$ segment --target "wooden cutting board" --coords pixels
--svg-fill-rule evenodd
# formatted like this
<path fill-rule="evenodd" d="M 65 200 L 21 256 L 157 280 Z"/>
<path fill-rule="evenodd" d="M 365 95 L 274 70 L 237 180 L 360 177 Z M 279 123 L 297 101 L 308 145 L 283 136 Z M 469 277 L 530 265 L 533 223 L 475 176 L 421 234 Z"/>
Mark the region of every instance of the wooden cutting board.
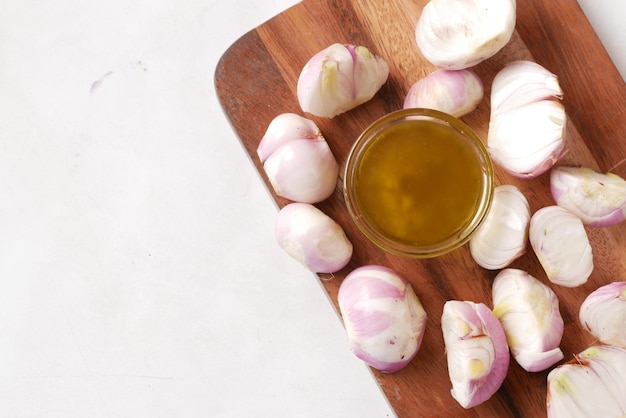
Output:
<path fill-rule="evenodd" d="M 296 82 L 301 69 L 312 55 L 335 42 L 365 45 L 386 59 L 390 66 L 389 80 L 370 102 L 331 120 L 307 115 L 319 125 L 342 168 L 352 143 L 364 128 L 383 114 L 400 108 L 408 87 L 435 69 L 417 51 L 413 35 L 415 24 L 427 0 L 305 0 L 244 35 L 223 54 L 215 73 L 216 90 L 226 115 L 260 176 L 279 208 L 290 202 L 274 195 L 256 155 L 256 148 L 270 121 L 281 112 L 301 113 L 296 96 Z M 481 302 L 491 306 L 491 283 L 497 272 L 487 271 L 474 264 L 466 246 L 436 260 L 412 260 L 388 254 L 366 241 L 350 220 L 343 199 L 339 181 L 335 193 L 317 206 L 342 225 L 355 247 L 352 261 L 345 269 L 331 276 L 318 276 L 336 308 L 338 288 L 346 274 L 359 265 L 380 264 L 393 268 L 411 282 L 429 316 L 426 333 L 419 353 L 409 366 L 394 374 L 373 373 L 399 417 L 540 417 L 546 415 L 546 372 L 527 373 L 512 360 L 507 377 L 499 391 L 488 401 L 470 410 L 463 410 L 451 396 L 440 321 L 444 301 L 454 299 Z M 516 32 L 508 46 L 494 57 L 474 68 L 486 86 L 486 97 L 477 110 L 462 119 L 485 139 L 489 116 L 489 93 L 492 78 L 507 62 L 517 59 L 534 60 L 559 76 L 565 95 L 564 103 L 569 117 L 567 164 L 585 165 L 603 172 L 610 171 L 626 177 L 626 91 L 626 86 L 575 0 L 519 0 Z M 595 269 L 587 284 L 571 289 L 550 284 L 531 249 L 510 266 L 525 270 L 549 285 L 559 296 L 565 331 L 561 346 L 568 360 L 595 341 L 581 328 L 577 319 L 580 304 L 586 295 L 599 286 L 616 280 L 626 280 L 626 222 L 612 227 L 588 230 L 595 257 Z M 546 174 L 534 180 L 519 180 L 497 168 L 496 184 L 515 184 L 526 195 L 533 211 L 553 203 L 549 190 L 549 178 Z"/>

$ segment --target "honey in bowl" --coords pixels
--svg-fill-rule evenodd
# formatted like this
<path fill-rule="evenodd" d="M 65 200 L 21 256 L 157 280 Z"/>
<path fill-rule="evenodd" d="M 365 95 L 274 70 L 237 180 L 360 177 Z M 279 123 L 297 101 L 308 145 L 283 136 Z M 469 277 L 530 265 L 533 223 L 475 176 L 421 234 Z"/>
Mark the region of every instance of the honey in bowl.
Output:
<path fill-rule="evenodd" d="M 388 251 L 414 257 L 431 257 L 448 252 L 464 244 L 486 215 L 493 193 L 493 169 L 483 145 L 471 129 L 452 116 L 429 109 L 410 109 L 391 113 L 367 128 L 354 145 L 349 157 L 344 178 L 344 192 L 348 209 L 353 219 L 362 232 L 375 243 Z"/>

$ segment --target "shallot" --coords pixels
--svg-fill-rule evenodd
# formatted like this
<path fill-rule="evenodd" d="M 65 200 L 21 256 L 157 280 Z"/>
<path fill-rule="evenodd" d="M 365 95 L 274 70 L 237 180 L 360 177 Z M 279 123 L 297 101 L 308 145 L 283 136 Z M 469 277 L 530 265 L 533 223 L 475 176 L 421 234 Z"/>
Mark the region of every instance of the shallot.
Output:
<path fill-rule="evenodd" d="M 605 345 L 598 345 L 587 348 L 576 356 L 574 361 L 558 366 L 547 375 L 547 418 L 626 417 L 626 349 Z"/>
<path fill-rule="evenodd" d="M 493 312 L 500 321 L 503 327 L 511 353 L 520 366 L 531 373 L 545 370 L 565 357 L 559 346 L 563 335 L 564 323 L 559 310 L 559 302 L 555 293 L 547 286 L 523 270 L 507 268 L 501 271 L 494 280 L 492 289 L 493 303 Z"/>
<path fill-rule="evenodd" d="M 579 313 L 579 318 L 581 325 L 602 343 L 626 348 L 626 281 L 619 281 L 610 283 L 600 287 L 588 295 L 581 305 Z"/>
<path fill-rule="evenodd" d="M 473 111 L 484 97 L 484 90 L 482 82 L 478 75 L 473 71 L 468 69 L 454 71 L 440 69 L 421 79 L 412 85 L 403 103 L 403 108 L 428 108 L 442 111 L 456 117 L 461 117 Z"/>
<path fill-rule="evenodd" d="M 333 273 L 345 267 L 352 257 L 353 245 L 346 236 L 344 231 L 339 224 L 323 212 L 311 204 L 301 203 L 291 203 L 280 209 L 275 222 L 275 236 L 279 246 L 293 258 L 314 272 L 323 273 Z"/>
<path fill-rule="evenodd" d="M 626 180 L 612 173 L 603 174 L 586 167 L 578 167 L 558 166 L 551 169 L 550 182 L 552 195 L 558 205 L 568 209 L 581 219 L 584 224 L 595 227 L 611 226 L 626 219 Z"/>
<path fill-rule="evenodd" d="M 424 7 L 416 26 L 415 36 L 418 48 L 427 60 L 439 68 L 457 70 L 471 67 L 496 54 L 508 43 L 515 29 L 516 17 L 516 0 L 430 0 Z"/>
<path fill-rule="evenodd" d="M 469 244 L 470 252 L 473 258 L 481 267 L 491 270 L 499 269 L 507 266 L 526 252 L 528 229 L 531 214 L 528 202 L 523 193 L 516 187 L 512 185 L 501 185 L 495 188 L 492 204 L 486 218 L 470 240 Z"/>
<path fill-rule="evenodd" d="M 271 121 L 257 148 L 257 153 L 263 165 L 264 170 L 276 194 L 296 202 L 311 203 L 317 203 L 329 197 L 335 190 L 338 178 L 339 166 L 332 152 L 320 130 L 313 121 L 293 113 L 285 113 L 277 116 Z"/>
<path fill-rule="evenodd" d="M 302 70 L 297 83 L 297 96 L 302 110 L 317 116 L 331 118 L 350 110 L 370 100 L 378 91 L 386 81 L 389 73 L 389 67 L 384 59 L 372 53 L 367 47 L 348 44 L 335 43 L 314 55 L 306 64 Z"/>
<path fill-rule="evenodd" d="M 540 65 L 530 61 L 521 60 L 510 63 L 498 72 L 492 83 L 491 98 L 491 111 L 487 139 L 487 148 L 492 159 L 511 174 L 523 178 L 531 178 L 536 177 L 550 169 L 564 154 L 566 126 L 567 119 L 564 107 L 559 100 L 564 96 L 556 76 Z"/>
<path fill-rule="evenodd" d="M 509 352 L 504 331 L 501 324 L 491 310 L 485 304 L 466 301 L 451 300 L 444 304 L 441 323 L 447 357 L 448 371 L 452 386 L 451 395 L 464 408 L 471 408 L 485 402 L 499 389 L 507 374 L 510 359 Z"/>
<path fill-rule="evenodd" d="M 368 265 L 357 268 L 347 275 L 340 286 L 338 294 L 338 303 L 346 331 L 350 348 L 355 355 L 373 368 L 389 373 L 402 369 L 415 357 L 421 345 L 426 325 L 427 315 L 412 287 L 405 279 L 389 268 L 376 265 Z"/>
<path fill-rule="evenodd" d="M 574 287 L 585 284 L 594 269 L 592 249 L 584 226 L 578 217 L 566 209 L 559 206 L 548 206 L 540 209 L 531 216 L 529 228 L 529 241 L 549 280 L 553 283 L 568 287 Z"/>

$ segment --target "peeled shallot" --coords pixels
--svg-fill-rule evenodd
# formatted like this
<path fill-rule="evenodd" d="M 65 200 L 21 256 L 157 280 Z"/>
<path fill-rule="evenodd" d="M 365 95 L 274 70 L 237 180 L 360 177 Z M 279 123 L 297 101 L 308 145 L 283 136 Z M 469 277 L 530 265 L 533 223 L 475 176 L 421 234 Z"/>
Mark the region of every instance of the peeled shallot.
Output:
<path fill-rule="evenodd" d="M 317 203 L 329 197 L 335 190 L 338 178 L 339 166 L 331 150 L 317 125 L 311 120 L 292 113 L 285 113 L 279 115 L 272 120 L 258 146 L 257 153 L 263 165 L 264 170 L 276 194 L 296 202 L 309 203 Z"/>
<path fill-rule="evenodd" d="M 550 178 L 552 195 L 558 205 L 568 209 L 582 220 L 585 225 L 596 227 L 611 226 L 626 219 L 626 180 L 614 174 L 603 174 L 586 167 L 577 167 L 559 166 L 552 169 Z"/>
<path fill-rule="evenodd" d="M 279 246 L 293 258 L 314 272 L 323 273 L 333 273 L 345 267 L 352 257 L 353 247 L 340 225 L 323 212 L 311 204 L 301 203 L 291 203 L 280 209 L 275 222 L 275 236 Z"/>
<path fill-rule="evenodd" d="M 539 64 L 524 60 L 508 63 L 493 79 L 491 94 L 491 112 L 487 140 L 487 148 L 492 159 L 511 174 L 523 178 L 531 178 L 536 177 L 550 169 L 564 154 L 566 126 L 567 119 L 564 107 L 560 101 L 563 95 L 557 77 Z"/>
<path fill-rule="evenodd" d="M 297 96 L 302 110 L 317 116 L 331 118 L 350 110 L 370 100 L 386 81 L 389 73 L 389 67 L 384 59 L 375 55 L 365 46 L 335 43 L 314 55 L 306 64 L 302 70 L 297 83 Z"/>
<path fill-rule="evenodd" d="M 620 418 L 626 416 L 626 349 L 618 347 L 603 345 L 596 345 L 588 348 L 576 355 L 574 361 L 558 366 L 549 373 L 547 379 L 547 418 L 560 418 L 611 417 Z"/>
<path fill-rule="evenodd" d="M 425 329 L 427 316 L 411 285 L 394 271 L 386 267 L 375 265 L 367 265 L 355 269 L 343 280 L 338 293 L 338 302 L 351 349 L 356 356 L 372 367 L 384 372 L 391 373 L 402 369 L 414 358 L 420 347 Z"/>
<path fill-rule="evenodd" d="M 495 188 L 492 204 L 485 219 L 479 228 L 473 235 L 469 242 L 470 252 L 473 258 L 481 267 L 491 270 L 496 270 L 507 266 L 526 252 L 530 214 L 529 204 L 523 193 L 516 187 L 512 185 L 502 185 Z"/>
<path fill-rule="evenodd" d="M 474 71 L 467 69 L 462 70 L 438 70 L 419 80 L 412 85 L 403 103 L 403 108 L 428 108 L 442 111 L 458 118 L 472 112 L 483 99 L 484 91 L 482 81 Z"/>
<path fill-rule="evenodd" d="M 579 313 L 579 318 L 581 325 L 602 343 L 626 348 L 626 281 L 617 281 L 601 286 L 588 295 L 581 305 Z"/>
<path fill-rule="evenodd" d="M 508 43 L 515 29 L 516 17 L 516 0 L 430 0 L 424 7 L 416 26 L 415 36 L 418 47 L 426 59 L 439 68 L 457 70 L 471 67 L 496 54 Z"/>
<path fill-rule="evenodd" d="M 548 206 L 538 210 L 531 218 L 529 229 L 529 240 L 536 255 L 551 282 L 567 287 L 575 287 L 581 285 L 587 281 L 593 270 L 593 255 L 589 240 L 584 226 L 578 217 L 566 209 L 559 206 Z"/>
<path fill-rule="evenodd" d="M 559 302 L 555 293 L 547 286 L 523 270 L 507 268 L 501 271 L 494 280 L 492 290 L 494 313 L 503 326 L 512 355 L 520 366 L 531 373 L 545 370 L 565 357 L 559 346 L 563 335 L 564 323 L 559 310 Z"/>
<path fill-rule="evenodd" d="M 488 400 L 500 387 L 506 377 L 510 360 L 509 352 L 504 331 L 501 324 L 491 310 L 485 304 L 466 301 L 451 300 L 444 304 L 441 322 L 447 358 L 448 371 L 452 386 L 451 395 L 464 408 L 471 408 Z"/>

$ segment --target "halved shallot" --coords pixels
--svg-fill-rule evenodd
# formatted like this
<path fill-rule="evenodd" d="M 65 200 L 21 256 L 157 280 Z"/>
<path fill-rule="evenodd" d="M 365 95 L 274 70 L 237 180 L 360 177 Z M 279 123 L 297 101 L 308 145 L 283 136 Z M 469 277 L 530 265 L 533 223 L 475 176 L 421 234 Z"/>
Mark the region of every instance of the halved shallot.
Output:
<path fill-rule="evenodd" d="M 494 280 L 492 288 L 493 306 L 493 312 L 500 321 L 503 327 L 511 353 L 519 365 L 527 371 L 536 372 L 545 370 L 565 357 L 559 346 L 563 335 L 564 323 L 559 310 L 559 302 L 555 293 L 547 286 L 523 270 L 507 268 L 501 271 Z"/>
<path fill-rule="evenodd" d="M 581 325 L 602 343 L 626 348 L 626 281 L 617 281 L 601 286 L 589 294 L 581 305 L 579 313 L 579 318 Z"/>
<path fill-rule="evenodd" d="M 541 208 L 531 216 L 529 228 L 529 240 L 536 255 L 551 282 L 567 287 L 575 287 L 581 285 L 587 281 L 594 268 L 592 249 L 584 226 L 579 218 L 567 209 L 555 205 Z"/>
<path fill-rule="evenodd" d="M 507 266 L 513 261 L 525 253 L 527 243 L 529 222 L 531 217 L 529 204 L 523 193 L 516 187 L 512 185 L 501 185 L 495 188 L 493 199 L 489 212 L 480 227 L 475 232 L 469 242 L 470 252 L 473 258 L 481 267 L 491 270 L 496 270 Z"/>
<path fill-rule="evenodd" d="M 547 418 L 625 417 L 626 413 L 626 349 L 605 345 L 596 345 L 588 348 L 576 355 L 574 361 L 558 366 L 549 373 L 547 379 Z"/>
<path fill-rule="evenodd" d="M 506 377 L 510 360 L 509 352 L 504 331 L 500 323 L 492 311 L 485 304 L 466 301 L 449 300 L 444 305 L 441 323 L 447 357 L 448 372 L 452 385 L 451 395 L 464 408 L 471 408 L 488 400 L 500 387 Z"/>
<path fill-rule="evenodd" d="M 595 227 L 611 226 L 626 219 L 626 180 L 612 173 L 603 174 L 586 167 L 578 167 L 558 166 L 551 169 L 550 182 L 552 195 L 558 205 L 569 210 L 581 219 L 584 224 Z"/>

